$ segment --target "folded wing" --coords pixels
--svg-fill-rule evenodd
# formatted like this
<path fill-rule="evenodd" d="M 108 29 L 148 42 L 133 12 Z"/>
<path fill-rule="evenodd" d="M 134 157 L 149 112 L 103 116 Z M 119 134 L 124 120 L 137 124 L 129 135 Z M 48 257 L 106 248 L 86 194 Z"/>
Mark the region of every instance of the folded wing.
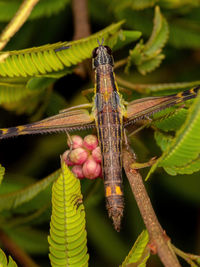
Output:
<path fill-rule="evenodd" d="M 25 125 L 8 128 L 6 128 L 0 129 L 0 139 L 6 138 L 14 136 L 30 134 L 49 133 L 65 131 L 70 131 L 88 128 L 93 127 L 95 126 L 94 122 L 94 118 L 93 115 L 88 112 L 88 110 L 84 109 L 78 109 L 80 110 L 75 110 L 63 112 L 59 114 L 40 121 L 33 123 Z"/>
<path fill-rule="evenodd" d="M 136 100 L 132 101 L 133 102 L 128 103 L 126 112 L 125 112 L 124 116 L 126 120 L 125 125 L 135 121 L 141 120 L 147 116 L 154 114 L 154 113 L 174 105 L 196 97 L 199 90 L 200 90 L 200 86 L 191 89 L 177 94 L 161 97 L 149 97 Z"/>

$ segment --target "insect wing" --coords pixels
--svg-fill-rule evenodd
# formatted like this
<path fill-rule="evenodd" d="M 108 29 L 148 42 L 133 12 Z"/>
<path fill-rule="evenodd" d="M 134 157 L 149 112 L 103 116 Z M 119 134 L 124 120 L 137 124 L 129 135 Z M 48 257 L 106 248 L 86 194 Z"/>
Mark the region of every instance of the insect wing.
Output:
<path fill-rule="evenodd" d="M 127 120 L 128 123 L 134 121 L 132 122 L 137 121 L 144 118 L 146 116 L 148 116 L 166 108 L 193 98 L 196 97 L 200 88 L 199 86 L 194 88 L 177 94 L 161 97 L 149 97 L 136 100 L 132 101 L 133 102 L 128 103 L 126 112 L 125 112 L 124 116 Z"/>
<path fill-rule="evenodd" d="M 6 138 L 14 136 L 30 134 L 47 133 L 66 131 L 69 131 L 82 129 L 89 128 L 93 126 L 94 119 L 93 115 L 88 112 L 88 110 L 84 109 L 80 109 L 78 110 L 74 110 L 66 112 L 61 112 L 63 113 L 48 118 L 37 122 L 21 126 L 0 129 L 0 139 Z"/>

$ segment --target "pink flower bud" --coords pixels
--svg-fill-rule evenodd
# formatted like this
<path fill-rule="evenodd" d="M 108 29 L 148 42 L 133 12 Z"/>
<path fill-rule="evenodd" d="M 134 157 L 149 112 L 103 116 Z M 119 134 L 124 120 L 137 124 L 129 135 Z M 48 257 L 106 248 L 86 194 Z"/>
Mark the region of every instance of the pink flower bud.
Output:
<path fill-rule="evenodd" d="M 98 163 L 101 163 L 102 160 L 100 147 L 99 146 L 95 148 L 92 152 L 93 159 Z"/>
<path fill-rule="evenodd" d="M 71 141 L 69 138 L 67 141 L 67 143 L 69 147 L 71 146 L 71 142 L 73 143 L 72 147 L 73 149 L 77 148 L 82 147 L 83 143 L 83 140 L 81 136 L 75 135 L 69 136 L 71 137 Z"/>
<path fill-rule="evenodd" d="M 91 156 L 83 165 L 83 174 L 86 178 L 90 179 L 94 179 L 98 177 L 99 177 L 99 176 L 101 172 L 101 168 L 100 164 L 99 164 L 94 160 L 93 159 Z"/>
<path fill-rule="evenodd" d="M 98 140 L 96 136 L 94 135 L 89 135 L 85 136 L 85 137 L 83 141 L 83 146 L 89 150 L 91 150 L 95 149 L 98 145 Z"/>
<path fill-rule="evenodd" d="M 69 156 L 70 160 L 71 161 L 77 165 L 81 165 L 82 164 L 87 160 L 88 156 L 88 152 L 83 148 L 77 148 L 73 150 L 72 150 Z"/>
<path fill-rule="evenodd" d="M 70 160 L 68 155 L 69 155 L 70 150 L 66 150 L 63 154 L 62 157 L 65 163 L 69 166 L 73 166 L 75 164 Z"/>
<path fill-rule="evenodd" d="M 77 178 L 81 179 L 85 178 L 83 174 L 82 166 L 80 165 L 77 165 L 73 166 L 71 170 L 75 175 Z"/>

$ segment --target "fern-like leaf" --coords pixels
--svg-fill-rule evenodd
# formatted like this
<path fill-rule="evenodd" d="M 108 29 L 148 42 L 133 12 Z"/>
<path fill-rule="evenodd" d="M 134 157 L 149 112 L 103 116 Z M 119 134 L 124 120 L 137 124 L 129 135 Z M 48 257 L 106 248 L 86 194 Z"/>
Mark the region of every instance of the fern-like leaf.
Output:
<path fill-rule="evenodd" d="M 153 116 L 153 119 L 156 121 L 152 123 L 160 129 L 166 132 L 173 131 L 177 131 L 182 125 L 185 121 L 187 116 L 188 111 L 185 109 L 177 109 L 177 107 L 171 107 L 162 111 L 161 111 Z M 164 118 L 159 120 L 159 117 Z"/>
<path fill-rule="evenodd" d="M 51 183 L 57 179 L 60 173 L 60 170 L 59 170 L 48 176 L 42 180 L 34 184 L 27 187 L 11 193 L 1 194 L 0 197 L 0 210 L 7 210 L 18 207 L 20 205 L 30 200 L 40 193 L 42 191 L 48 187 Z"/>
<path fill-rule="evenodd" d="M 170 135 L 170 134 L 157 131 L 155 131 L 154 136 L 155 139 L 157 144 L 161 149 L 164 152 L 168 147 L 173 140 L 173 136 Z"/>
<path fill-rule="evenodd" d="M 59 42 L 54 44 L 50 44 L 38 47 L 27 49 L 15 51 L 3 52 L 0 53 L 0 58 L 4 56 L 4 53 L 7 53 L 4 59 L 0 61 L 0 76 L 7 77 L 16 77 L 39 76 L 49 76 L 54 73 L 68 69 L 70 67 L 79 63 L 85 59 L 91 57 L 91 53 L 93 48 L 97 46 L 97 39 L 101 39 L 104 38 L 105 42 L 112 47 L 116 42 L 119 36 L 116 34 L 114 39 L 111 37 L 118 32 L 123 22 L 118 22 L 120 23 L 113 24 L 98 33 L 94 34 L 87 38 L 71 42 Z"/>
<path fill-rule="evenodd" d="M 52 190 L 52 213 L 50 225 L 50 237 L 49 235 L 48 240 L 50 247 L 50 252 L 49 256 L 51 261 L 51 265 L 55 267 L 56 266 L 88 266 L 89 255 L 87 254 L 85 222 L 85 214 L 84 207 L 82 203 L 82 198 L 80 186 L 80 182 L 70 171 L 67 166 L 63 162 L 62 167 L 62 172 L 56 182 L 54 182 Z"/>
<path fill-rule="evenodd" d="M 139 72 L 144 75 L 147 73 L 152 71 L 159 66 L 161 62 L 164 58 L 164 54 L 161 53 L 162 49 L 166 42 L 168 38 L 169 33 L 168 26 L 166 19 L 162 15 L 158 6 L 156 6 L 155 10 L 154 21 L 154 25 L 152 33 L 149 39 L 146 44 L 143 44 L 143 40 L 142 40 L 136 45 L 134 49 L 130 51 L 130 55 L 128 60 L 127 69 L 126 67 L 127 71 L 128 69 L 131 65 L 133 62 L 137 67 Z"/>
<path fill-rule="evenodd" d="M 148 248 L 147 250 L 147 245 L 149 241 L 149 238 L 147 230 L 144 230 L 137 239 L 134 245 L 130 251 L 128 255 L 125 259 L 121 266 L 123 267 L 127 266 L 131 266 L 131 264 L 134 264 L 134 266 L 146 267 L 146 263 L 150 255 L 149 250 Z"/>
<path fill-rule="evenodd" d="M 22 84 L 12 83 L 2 83 L 1 81 L 0 86 L 0 104 L 10 103 L 18 101 L 23 98 L 31 94 L 31 91 L 28 89 L 30 88 L 26 88 L 26 84 L 20 83 Z"/>
<path fill-rule="evenodd" d="M 165 151 L 155 165 L 153 165 L 147 177 L 148 178 L 151 173 L 155 170 L 158 165 L 164 167 L 167 172 L 172 175 L 176 175 L 178 173 L 184 174 L 185 173 L 189 174 L 200 170 L 200 134 L 199 136 L 200 128 L 200 95 L 194 100 L 194 103 L 189 110 L 187 119 L 180 129 L 177 133 L 175 138 L 173 140 L 167 147 Z"/>
<path fill-rule="evenodd" d="M 1 248 L 0 251 L 0 267 L 17 267 L 17 265 L 11 257 L 12 256 L 9 256 L 9 260 L 7 260 L 7 258 L 3 251 L 2 250 Z"/>
<path fill-rule="evenodd" d="M 55 82 L 59 78 L 72 72 L 72 66 L 86 58 L 91 56 L 91 52 L 94 46 L 97 46 L 97 39 L 104 37 L 105 42 L 115 49 L 118 49 L 127 44 L 138 39 L 141 35 L 141 33 L 137 31 L 126 31 L 118 30 L 123 22 L 119 22 L 110 26 L 103 30 L 87 38 L 78 41 L 60 43 L 22 50 L 3 53 L 0 53 L 0 75 L 5 77 L 0 77 L 0 104 L 6 105 L 6 108 L 12 110 L 17 105 L 18 107 L 18 101 L 23 100 L 27 97 L 33 97 L 34 98 L 45 89 Z M 4 59 L 1 58 L 3 54 Z"/>

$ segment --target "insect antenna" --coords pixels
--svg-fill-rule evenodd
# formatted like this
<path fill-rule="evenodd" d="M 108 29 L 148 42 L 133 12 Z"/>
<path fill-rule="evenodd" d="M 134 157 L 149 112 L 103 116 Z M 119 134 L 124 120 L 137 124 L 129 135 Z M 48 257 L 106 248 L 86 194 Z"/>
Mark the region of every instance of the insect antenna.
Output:
<path fill-rule="evenodd" d="M 104 38 L 102 36 L 101 44 L 98 38 L 97 41 L 100 47 L 101 46 L 102 46 L 104 42 Z"/>

